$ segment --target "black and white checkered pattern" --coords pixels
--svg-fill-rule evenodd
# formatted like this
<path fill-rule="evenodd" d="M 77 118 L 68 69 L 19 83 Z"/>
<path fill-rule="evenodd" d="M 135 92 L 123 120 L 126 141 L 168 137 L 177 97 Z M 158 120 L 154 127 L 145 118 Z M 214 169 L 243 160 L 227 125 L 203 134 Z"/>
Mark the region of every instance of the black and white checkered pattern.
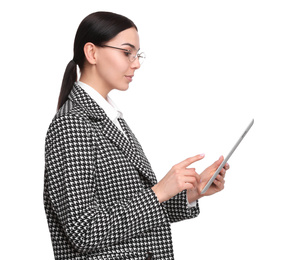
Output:
<path fill-rule="evenodd" d="M 145 260 L 149 252 L 153 252 L 153 259 L 174 259 L 171 236 L 170 223 L 195 217 L 199 214 L 199 207 L 188 208 L 186 198 L 186 192 L 184 191 L 164 203 L 160 204 L 151 188 L 156 182 L 156 178 L 147 159 L 139 143 L 123 119 L 118 119 L 128 138 L 120 131 L 106 115 L 104 111 L 79 86 L 75 84 L 68 100 L 55 116 L 48 130 L 46 138 L 45 166 L 44 201 L 54 251 L 55 259 L 65 260 L 96 259 L 130 259 Z"/>

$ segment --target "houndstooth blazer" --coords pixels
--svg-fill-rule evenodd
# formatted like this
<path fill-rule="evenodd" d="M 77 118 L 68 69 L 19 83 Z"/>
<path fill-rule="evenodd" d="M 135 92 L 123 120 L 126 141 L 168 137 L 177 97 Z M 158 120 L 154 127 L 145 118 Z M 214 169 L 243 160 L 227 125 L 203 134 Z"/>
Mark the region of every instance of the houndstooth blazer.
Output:
<path fill-rule="evenodd" d="M 174 259 L 170 227 L 170 223 L 196 217 L 199 213 L 198 202 L 196 207 L 191 208 L 187 207 L 186 190 L 160 205 L 155 193 L 151 189 L 157 182 L 155 175 L 137 139 L 123 120 L 119 120 L 127 137 L 121 132 L 98 105 L 82 88 L 75 84 L 66 102 L 53 119 L 47 132 L 45 150 L 44 202 L 55 258 L 62 260 L 81 260 L 118 259 L 145 260 L 148 254 L 152 254 L 154 259 Z"/>

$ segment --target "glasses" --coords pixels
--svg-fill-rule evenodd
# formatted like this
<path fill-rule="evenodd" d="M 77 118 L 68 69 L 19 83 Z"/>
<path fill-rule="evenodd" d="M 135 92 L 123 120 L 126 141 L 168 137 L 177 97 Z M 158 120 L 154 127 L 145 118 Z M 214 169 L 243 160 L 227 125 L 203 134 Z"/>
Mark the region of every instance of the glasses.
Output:
<path fill-rule="evenodd" d="M 135 55 L 129 50 L 128 49 L 120 48 L 112 46 L 107 45 L 103 45 L 100 47 L 107 47 L 115 49 L 124 51 L 125 54 L 128 58 L 130 62 L 134 62 L 138 57 L 140 65 L 143 63 L 146 57 L 145 53 L 144 52 L 138 53 Z"/>

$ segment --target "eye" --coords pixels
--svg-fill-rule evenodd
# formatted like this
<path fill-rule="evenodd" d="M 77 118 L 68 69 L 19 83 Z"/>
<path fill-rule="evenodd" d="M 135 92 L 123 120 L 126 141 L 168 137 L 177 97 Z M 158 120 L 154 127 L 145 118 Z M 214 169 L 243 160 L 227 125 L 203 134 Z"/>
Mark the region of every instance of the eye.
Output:
<path fill-rule="evenodd" d="M 126 57 L 127 55 L 127 57 L 131 55 L 131 53 L 129 49 L 128 51 L 125 51 L 124 53 Z"/>

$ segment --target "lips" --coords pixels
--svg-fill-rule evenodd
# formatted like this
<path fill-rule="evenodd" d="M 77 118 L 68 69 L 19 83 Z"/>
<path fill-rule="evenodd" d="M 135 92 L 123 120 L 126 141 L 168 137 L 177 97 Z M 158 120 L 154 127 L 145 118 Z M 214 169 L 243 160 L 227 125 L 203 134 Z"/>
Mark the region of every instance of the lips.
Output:
<path fill-rule="evenodd" d="M 126 79 L 130 82 L 133 80 L 134 79 L 132 79 L 134 75 L 125 75 Z"/>

